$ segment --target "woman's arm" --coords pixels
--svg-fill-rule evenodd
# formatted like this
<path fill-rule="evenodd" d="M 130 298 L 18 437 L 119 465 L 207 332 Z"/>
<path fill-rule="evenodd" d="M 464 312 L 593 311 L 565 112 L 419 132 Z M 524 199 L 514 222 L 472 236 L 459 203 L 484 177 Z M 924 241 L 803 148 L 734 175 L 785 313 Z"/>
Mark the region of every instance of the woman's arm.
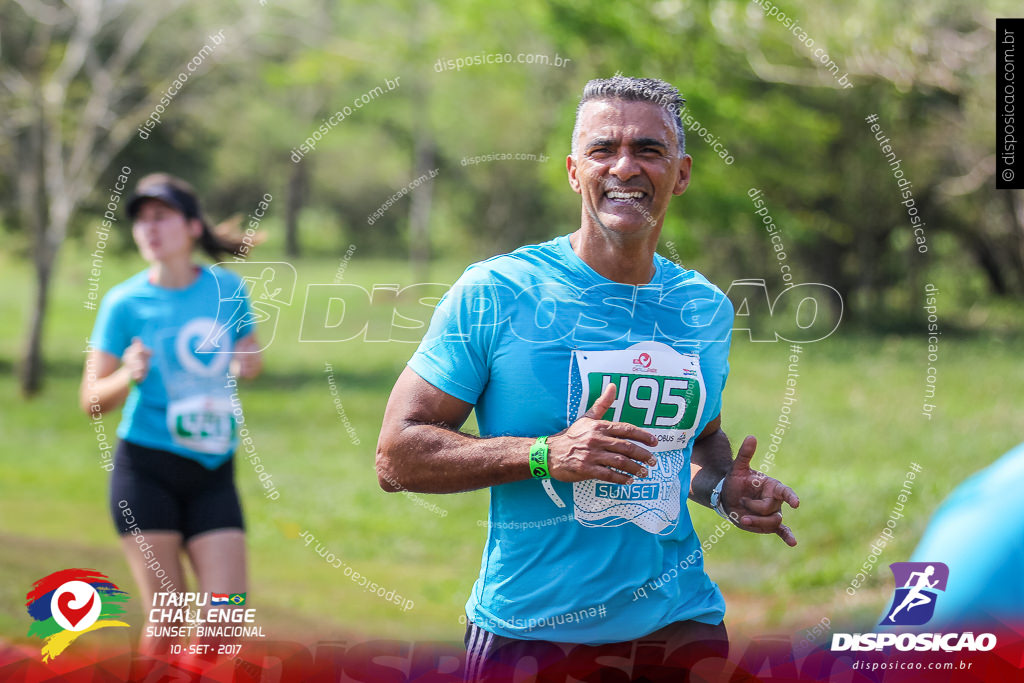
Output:
<path fill-rule="evenodd" d="M 254 333 L 250 333 L 236 342 L 233 356 L 230 366 L 230 374 L 246 379 L 252 379 L 258 376 L 262 369 L 262 354 Z"/>
<path fill-rule="evenodd" d="M 89 414 L 102 413 L 120 406 L 128 395 L 132 381 L 141 382 L 148 373 L 152 351 L 143 345 L 139 338 L 134 338 L 121 359 L 107 352 L 95 348 L 90 350 L 87 356 L 80 388 L 80 405 L 83 411 Z"/>

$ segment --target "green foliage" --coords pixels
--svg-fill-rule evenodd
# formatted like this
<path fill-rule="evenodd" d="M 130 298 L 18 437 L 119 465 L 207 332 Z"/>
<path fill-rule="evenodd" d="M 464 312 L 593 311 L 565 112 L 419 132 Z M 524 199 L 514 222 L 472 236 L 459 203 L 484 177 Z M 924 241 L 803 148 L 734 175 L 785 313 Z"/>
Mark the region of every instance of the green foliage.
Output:
<path fill-rule="evenodd" d="M 745 192 L 762 188 L 798 280 L 828 282 L 841 292 L 853 313 L 861 318 L 884 302 L 894 314 L 915 318 L 902 283 L 913 285 L 939 262 L 978 273 L 995 294 L 1024 293 L 1023 232 L 1002 227 L 1014 219 L 1013 204 L 993 194 L 991 177 L 975 178 L 990 148 L 993 101 L 990 20 L 1010 5 L 992 0 L 987 10 L 968 11 L 960 2 L 862 3 L 854 8 L 794 1 L 778 8 L 790 18 L 789 27 L 754 2 L 529 2 L 506 6 L 467 0 L 433 3 L 304 2 L 248 7 L 240 18 L 211 7 L 187 6 L 169 17 L 122 86 L 127 95 L 164 88 L 210 32 L 226 26 L 228 39 L 211 68 L 189 81 L 149 140 L 133 140 L 115 161 L 142 171 L 171 170 L 196 181 L 215 219 L 249 211 L 266 191 L 275 197 L 271 217 L 281 220 L 297 168 L 289 156 L 329 118 L 389 78 L 402 82 L 329 129 L 304 158 L 305 188 L 297 197 L 300 237 L 320 243 L 320 234 L 341 251 L 351 242 L 379 255 L 409 249 L 410 195 L 397 200 L 372 227 L 365 219 L 417 176 L 416 145 L 430 151 L 439 174 L 430 187 L 429 241 L 434 251 L 473 260 L 573 229 L 578 222 L 579 199 L 567 189 L 564 167 L 577 96 L 587 79 L 619 73 L 661 77 L 679 86 L 688 100 L 687 111 L 735 160 L 727 165 L 695 130 L 687 135 L 695 170 L 690 190 L 670 206 L 663 231 L 689 263 L 730 278 L 759 277 L 781 286 L 772 246 Z M 906 208 L 864 117 L 876 112 L 913 185 L 930 244 L 928 256 L 917 255 Z M 502 161 L 465 165 L 466 157 L 495 153 L 545 154 L 546 162 Z M 103 206 L 105 188 L 99 187 L 78 218 L 78 232 L 88 229 Z M 445 68 L 446 61 L 509 53 L 514 62 Z M 569 60 L 560 66 L 516 63 L 520 53 Z M 18 8 L 6 8 L 10 26 L 32 25 Z M 818 59 L 817 47 L 836 63 L 836 77 Z M 855 88 L 840 88 L 835 79 L 845 72 Z"/>

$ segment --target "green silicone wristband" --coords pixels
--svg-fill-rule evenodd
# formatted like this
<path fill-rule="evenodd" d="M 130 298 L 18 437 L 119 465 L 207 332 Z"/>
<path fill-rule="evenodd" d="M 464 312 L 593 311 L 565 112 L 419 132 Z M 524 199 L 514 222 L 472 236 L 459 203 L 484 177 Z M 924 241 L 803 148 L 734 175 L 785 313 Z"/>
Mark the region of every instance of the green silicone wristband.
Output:
<path fill-rule="evenodd" d="M 538 479 L 550 478 L 550 474 L 548 466 L 548 446 L 546 442 L 547 437 L 539 437 L 531 447 L 530 452 L 530 469 L 532 477 Z"/>

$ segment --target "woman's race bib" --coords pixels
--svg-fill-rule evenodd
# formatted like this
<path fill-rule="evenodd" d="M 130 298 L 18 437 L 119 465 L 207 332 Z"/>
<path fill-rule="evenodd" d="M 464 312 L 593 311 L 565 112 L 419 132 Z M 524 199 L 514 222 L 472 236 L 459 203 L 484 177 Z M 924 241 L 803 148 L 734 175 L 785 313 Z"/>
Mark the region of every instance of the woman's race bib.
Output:
<path fill-rule="evenodd" d="M 212 454 L 224 454 L 232 449 L 236 431 L 236 422 L 233 414 L 230 398 L 201 394 L 169 402 L 167 412 L 167 424 L 174 441 L 179 445 L 195 451 Z"/>

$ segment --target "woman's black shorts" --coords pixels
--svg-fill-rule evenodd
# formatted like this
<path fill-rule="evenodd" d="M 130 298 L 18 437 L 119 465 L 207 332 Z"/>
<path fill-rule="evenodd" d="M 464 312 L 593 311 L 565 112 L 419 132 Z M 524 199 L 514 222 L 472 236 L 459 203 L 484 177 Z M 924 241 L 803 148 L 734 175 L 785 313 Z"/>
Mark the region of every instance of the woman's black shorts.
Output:
<path fill-rule="evenodd" d="M 197 462 L 170 452 L 146 447 L 121 440 L 115 452 L 110 491 L 110 509 L 119 534 L 130 534 L 135 526 L 142 530 L 168 530 L 181 532 L 185 540 L 206 531 L 227 528 L 244 528 L 239 497 L 235 487 L 233 458 L 214 470 L 209 470 Z"/>

